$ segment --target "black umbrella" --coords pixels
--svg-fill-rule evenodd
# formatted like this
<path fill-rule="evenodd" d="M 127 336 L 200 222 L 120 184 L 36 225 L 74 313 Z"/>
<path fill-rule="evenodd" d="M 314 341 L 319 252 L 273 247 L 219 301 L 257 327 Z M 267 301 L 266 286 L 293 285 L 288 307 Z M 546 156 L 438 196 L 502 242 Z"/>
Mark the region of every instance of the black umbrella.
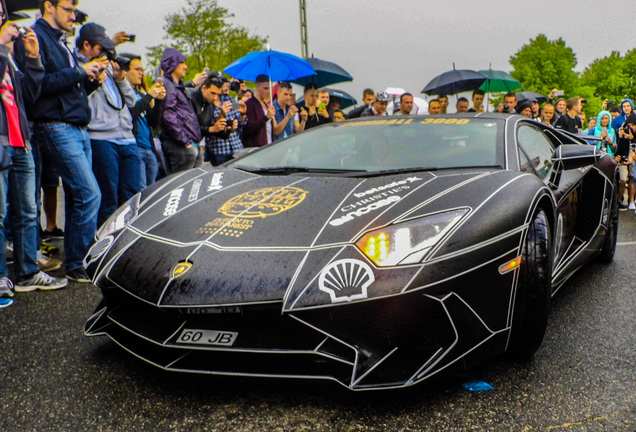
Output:
<path fill-rule="evenodd" d="M 488 78 L 484 75 L 472 70 L 456 70 L 454 69 L 437 76 L 430 81 L 421 92 L 430 95 L 451 95 L 466 91 L 472 91 L 479 88 L 481 84 Z"/>
<path fill-rule="evenodd" d="M 30 14 L 23 12 L 9 12 L 8 15 L 8 19 L 11 21 L 18 21 L 24 19 L 30 18 Z"/>
<path fill-rule="evenodd" d="M 357 104 L 357 100 L 347 92 L 337 89 L 327 88 L 323 88 L 320 90 L 327 90 L 329 94 L 330 98 L 337 97 L 341 100 L 341 104 L 340 109 L 344 109 Z M 299 107 L 304 105 L 304 97 L 302 96 L 296 100 Z"/>
<path fill-rule="evenodd" d="M 535 100 L 540 104 L 541 104 L 547 101 L 547 97 L 535 92 L 525 91 L 527 92 L 522 92 L 516 93 L 517 101 L 519 103 L 526 100 Z"/>
<path fill-rule="evenodd" d="M 3 0 L 6 7 L 5 11 L 9 13 L 9 12 L 13 12 L 26 10 L 39 9 L 39 4 L 38 0 Z"/>
<path fill-rule="evenodd" d="M 319 87 L 324 87 L 332 84 L 349 81 L 353 80 L 352 76 L 344 69 L 335 63 L 313 57 L 306 59 L 311 65 L 316 72 L 316 75 L 303 77 L 292 81 L 293 83 L 305 86 L 306 85 L 312 83 L 316 84 Z"/>

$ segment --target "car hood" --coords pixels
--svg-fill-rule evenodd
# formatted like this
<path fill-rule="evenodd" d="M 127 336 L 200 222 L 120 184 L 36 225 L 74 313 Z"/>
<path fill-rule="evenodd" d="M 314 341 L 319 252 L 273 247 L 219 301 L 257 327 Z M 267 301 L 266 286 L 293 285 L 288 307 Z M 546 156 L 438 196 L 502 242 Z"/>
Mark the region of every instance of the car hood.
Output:
<path fill-rule="evenodd" d="M 121 233 L 97 270 L 94 265 L 88 269 L 99 278 L 105 278 L 141 299 L 164 306 L 220 306 L 259 302 L 298 301 L 306 283 L 314 283 L 318 273 L 336 259 L 362 261 L 367 272 L 373 267 L 353 244 L 364 232 L 393 223 L 452 208 L 473 208 L 480 205 L 485 195 L 500 189 L 506 177 L 514 177 L 520 174 L 501 170 L 439 173 L 423 172 L 366 178 L 327 176 L 259 176 L 239 170 L 192 170 L 168 180 L 161 186 L 143 195 L 138 214 L 128 229 Z M 373 287 L 403 287 L 417 271 L 413 266 L 374 276 L 376 280 L 386 277 L 388 282 Z M 323 302 L 319 297 L 310 303 Z"/>

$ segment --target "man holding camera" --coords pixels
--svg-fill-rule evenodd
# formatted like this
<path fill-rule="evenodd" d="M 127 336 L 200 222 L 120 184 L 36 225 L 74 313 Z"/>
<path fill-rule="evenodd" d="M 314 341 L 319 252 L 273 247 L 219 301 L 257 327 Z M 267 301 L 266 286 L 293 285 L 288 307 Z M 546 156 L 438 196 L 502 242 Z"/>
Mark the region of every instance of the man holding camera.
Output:
<path fill-rule="evenodd" d="M 198 119 L 202 136 L 206 139 L 205 160 L 210 162 L 212 166 L 217 166 L 231 159 L 234 153 L 243 147 L 239 133 L 246 123 L 246 105 L 242 102 L 236 102 L 230 97 L 223 94 L 223 88 L 227 83 L 227 79 L 219 72 L 211 72 L 203 84 L 189 94 Z"/>
<path fill-rule="evenodd" d="M 98 213 L 97 226 L 101 226 L 118 208 L 141 189 L 141 162 L 133 130 L 132 114 L 129 109 L 135 106 L 136 97 L 131 85 L 125 78 L 126 72 L 123 68 L 130 69 L 130 59 L 118 57 L 115 51 L 116 44 L 107 34 L 103 26 L 95 23 L 87 23 L 82 27 L 76 40 L 77 50 L 76 55 L 80 65 L 103 55 L 111 62 L 101 73 L 100 78 L 102 85 L 88 97 L 92 115 L 88 128 L 92 151 L 92 169 L 102 194 L 102 198 Z"/>
<path fill-rule="evenodd" d="M 497 108 L 497 112 L 507 114 L 511 114 L 516 113 L 517 98 L 515 94 L 511 92 L 505 94 L 503 102 L 499 104 Z"/>
<path fill-rule="evenodd" d="M 97 58 L 80 65 L 66 43 L 66 33 L 72 30 L 76 15 L 77 0 L 39 0 L 41 17 L 33 27 L 38 39 L 41 59 L 45 72 L 41 82 L 41 91 L 37 100 L 27 104 L 27 111 L 33 123 L 33 141 L 35 150 L 46 148 L 50 153 L 52 164 L 62 179 L 65 191 L 66 211 L 64 241 L 66 277 L 76 282 L 89 283 L 90 279 L 83 268 L 83 259 L 96 232 L 101 193 L 91 167 L 92 162 L 90 141 L 86 127 L 92 118 L 87 96 L 100 85 L 100 72 L 109 64 L 106 58 Z M 21 55 L 17 60 L 21 69 L 27 66 L 27 55 Z"/>
<path fill-rule="evenodd" d="M 621 210 L 634 209 L 634 200 L 636 193 L 636 189 L 634 185 L 634 161 L 636 161 L 636 154 L 633 148 L 633 143 L 636 142 L 635 136 L 636 134 L 636 113 L 632 113 L 627 116 L 624 124 L 619 130 L 617 141 L 617 146 L 615 154 L 615 158 L 619 166 L 620 181 L 618 194 Z M 627 183 L 629 188 L 628 199 L 629 197 L 629 206 L 623 203 L 623 197 Z"/>
<path fill-rule="evenodd" d="M 25 100 L 34 101 L 39 93 L 44 70 L 40 60 L 38 42 L 35 33 L 29 29 L 19 29 L 17 25 L 7 20 L 1 1 L 0 10 L 3 15 L 0 26 L 0 142 L 3 156 L 2 161 L 3 169 L 0 173 L 0 246 L 0 307 L 6 307 L 13 303 L 14 286 L 10 279 L 5 253 L 5 219 L 8 203 L 11 214 L 9 227 L 13 235 L 16 282 L 15 291 L 22 292 L 44 289 L 48 290 L 61 288 L 67 285 L 66 278 L 54 278 L 40 270 L 37 259 L 38 245 L 38 223 L 35 187 L 35 164 L 32 156 L 30 143 L 31 133 L 24 105 Z M 11 51 L 11 44 L 18 44 L 24 51 L 26 58 L 26 67 L 21 70 L 16 67 Z M 61 267 L 61 262 L 57 261 L 57 267 Z"/>

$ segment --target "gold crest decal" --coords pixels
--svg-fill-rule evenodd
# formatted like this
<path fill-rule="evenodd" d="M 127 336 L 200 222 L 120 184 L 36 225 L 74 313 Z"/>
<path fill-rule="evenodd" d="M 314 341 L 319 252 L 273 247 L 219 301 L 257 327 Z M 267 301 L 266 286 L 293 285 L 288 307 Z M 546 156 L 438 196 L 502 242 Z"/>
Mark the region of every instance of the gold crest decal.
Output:
<path fill-rule="evenodd" d="M 173 268 L 172 273 L 172 278 L 178 278 L 185 274 L 185 273 L 189 271 L 192 266 L 192 263 L 185 261 L 184 262 L 180 262 Z"/>
<path fill-rule="evenodd" d="M 254 218 L 265 218 L 269 216 L 276 215 L 288 210 L 300 204 L 305 198 L 308 192 L 299 188 L 289 187 L 271 187 L 250 191 L 237 196 L 224 203 L 225 204 L 217 211 L 229 217 Z"/>

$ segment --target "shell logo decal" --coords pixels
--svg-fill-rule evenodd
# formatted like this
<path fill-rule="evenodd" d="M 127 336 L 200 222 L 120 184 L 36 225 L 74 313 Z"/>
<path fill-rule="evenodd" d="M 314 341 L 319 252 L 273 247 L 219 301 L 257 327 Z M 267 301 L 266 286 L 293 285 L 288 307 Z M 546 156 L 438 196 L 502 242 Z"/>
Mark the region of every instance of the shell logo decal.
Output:
<path fill-rule="evenodd" d="M 346 302 L 368 298 L 367 289 L 375 280 L 374 273 L 369 265 L 361 261 L 354 259 L 344 259 L 332 263 L 323 269 L 319 277 L 319 289 L 329 294 L 331 299 L 332 303 L 337 303 Z"/>
<path fill-rule="evenodd" d="M 264 218 L 282 213 L 300 204 L 305 198 L 308 193 L 308 191 L 293 187 L 272 187 L 248 191 L 229 200 L 222 205 L 218 212 L 230 217 L 253 218 Z"/>
<path fill-rule="evenodd" d="M 191 268 L 193 264 L 192 263 L 187 261 L 183 261 L 176 264 L 172 271 L 172 275 L 171 273 L 172 278 L 178 278 L 182 276 L 191 269 Z"/>

